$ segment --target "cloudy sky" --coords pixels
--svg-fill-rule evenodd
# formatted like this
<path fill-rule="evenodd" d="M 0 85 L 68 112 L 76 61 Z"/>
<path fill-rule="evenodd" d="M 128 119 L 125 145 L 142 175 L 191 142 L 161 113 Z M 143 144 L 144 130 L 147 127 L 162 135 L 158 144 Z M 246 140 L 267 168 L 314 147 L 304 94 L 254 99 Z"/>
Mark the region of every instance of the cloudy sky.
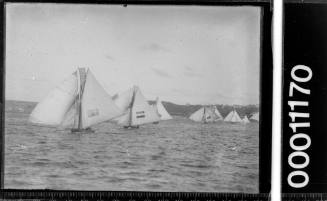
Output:
<path fill-rule="evenodd" d="M 163 100 L 181 104 L 189 103 L 194 104 L 259 104 L 260 42 L 260 8 L 254 7 L 159 6 L 130 6 L 124 7 L 119 5 L 47 4 L 25 4 L 11 3 L 6 5 L 6 99 L 16 100 L 39 101 L 46 96 L 49 91 L 79 67 L 89 67 L 98 80 L 111 95 L 124 91 L 134 85 L 138 85 L 147 99 L 153 99 L 158 96 Z"/>

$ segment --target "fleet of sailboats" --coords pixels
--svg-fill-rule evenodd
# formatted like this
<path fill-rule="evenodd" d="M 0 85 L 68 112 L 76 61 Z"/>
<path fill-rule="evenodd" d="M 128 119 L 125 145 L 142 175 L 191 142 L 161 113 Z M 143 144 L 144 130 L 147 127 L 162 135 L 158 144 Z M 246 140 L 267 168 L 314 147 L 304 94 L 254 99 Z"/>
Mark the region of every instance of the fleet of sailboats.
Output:
<path fill-rule="evenodd" d="M 208 105 L 210 106 L 204 106 L 199 109 L 190 115 L 189 118 L 190 119 L 197 122 L 208 123 L 216 122 L 217 121 L 221 121 L 235 123 L 242 123 L 244 124 L 251 123 L 246 114 L 242 119 L 236 110 L 234 109 L 228 113 L 228 114 L 224 119 L 216 106 Z"/>
<path fill-rule="evenodd" d="M 111 97 L 100 84 L 90 70 L 85 68 L 79 68 L 54 89 L 40 102 L 36 106 L 30 115 L 29 121 L 33 123 L 55 126 L 63 126 L 71 129 L 71 132 L 93 132 L 92 126 L 105 121 L 112 121 L 126 128 L 137 128 L 141 125 L 145 124 L 156 123 L 160 121 L 173 119 L 159 98 L 157 98 L 154 104 L 150 105 L 142 93 L 138 86 L 134 86 L 126 91 Z M 190 115 L 189 119 L 197 122 L 210 123 L 218 121 L 248 123 L 252 120 L 259 121 L 259 113 L 254 113 L 249 120 L 246 114 L 242 120 L 234 108 L 224 119 L 216 106 L 212 105 L 202 107 Z"/>

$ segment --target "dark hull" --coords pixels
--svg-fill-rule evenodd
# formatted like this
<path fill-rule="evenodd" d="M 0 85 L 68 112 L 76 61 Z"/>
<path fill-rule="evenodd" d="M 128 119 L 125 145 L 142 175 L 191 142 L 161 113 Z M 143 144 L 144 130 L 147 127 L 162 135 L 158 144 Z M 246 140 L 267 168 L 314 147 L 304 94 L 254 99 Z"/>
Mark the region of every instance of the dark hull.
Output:
<path fill-rule="evenodd" d="M 138 126 L 125 126 L 122 128 L 127 129 L 138 129 L 140 127 Z"/>
<path fill-rule="evenodd" d="M 90 128 L 82 129 L 75 128 L 71 129 L 71 132 L 74 133 L 94 133 L 95 131 Z"/>

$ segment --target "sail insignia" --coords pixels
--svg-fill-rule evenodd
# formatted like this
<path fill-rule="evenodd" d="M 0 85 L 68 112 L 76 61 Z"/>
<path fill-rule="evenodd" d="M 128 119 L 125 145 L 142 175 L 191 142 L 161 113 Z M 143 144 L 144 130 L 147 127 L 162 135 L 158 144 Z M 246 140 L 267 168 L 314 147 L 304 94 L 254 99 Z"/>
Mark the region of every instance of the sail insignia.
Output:
<path fill-rule="evenodd" d="M 141 125 L 143 124 L 156 122 L 160 120 L 160 118 L 156 111 L 155 111 L 153 107 L 151 107 L 140 90 L 136 85 L 134 88 L 134 97 L 133 104 L 131 110 L 131 120 L 130 124 L 133 126 Z"/>

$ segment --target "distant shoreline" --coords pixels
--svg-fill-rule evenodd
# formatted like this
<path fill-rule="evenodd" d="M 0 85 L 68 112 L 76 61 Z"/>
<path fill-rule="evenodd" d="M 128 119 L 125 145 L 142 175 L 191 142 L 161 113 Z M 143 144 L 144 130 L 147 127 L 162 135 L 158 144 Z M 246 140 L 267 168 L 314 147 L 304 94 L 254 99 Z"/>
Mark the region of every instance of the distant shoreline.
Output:
<path fill-rule="evenodd" d="M 189 105 L 181 105 L 170 102 L 165 101 L 161 101 L 166 109 L 171 115 L 178 116 L 188 117 L 194 112 L 199 109 L 204 105 L 197 104 L 195 105 L 187 104 Z M 246 114 L 246 116 L 250 116 L 254 113 L 258 112 L 259 110 L 259 105 L 231 105 L 217 104 L 213 104 L 211 105 L 215 105 L 224 118 L 230 111 L 234 109 L 238 112 L 242 119 Z M 15 100 L 5 100 L 5 110 L 9 107 L 22 107 L 26 106 L 28 108 L 24 111 L 27 111 L 32 110 L 38 102 L 29 101 Z M 155 103 L 154 99 L 149 101 L 150 105 L 151 104 Z"/>

